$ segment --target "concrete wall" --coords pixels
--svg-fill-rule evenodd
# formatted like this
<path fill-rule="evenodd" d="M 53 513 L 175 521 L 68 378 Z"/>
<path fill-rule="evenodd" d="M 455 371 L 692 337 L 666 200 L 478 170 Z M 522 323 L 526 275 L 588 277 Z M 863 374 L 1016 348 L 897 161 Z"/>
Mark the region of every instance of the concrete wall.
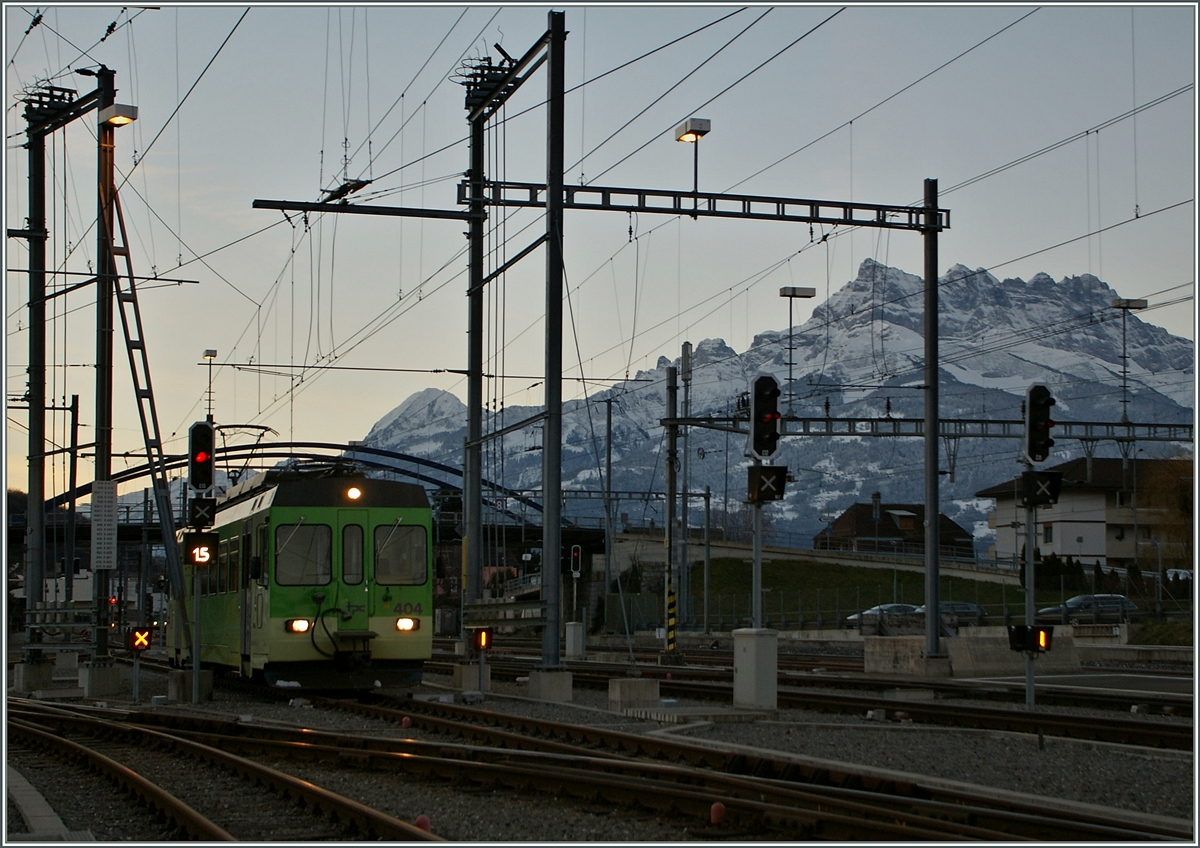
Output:
<path fill-rule="evenodd" d="M 938 641 L 949 661 L 925 657 L 925 640 L 924 636 L 864 637 L 864 670 L 868 673 L 933 677 L 942 676 L 964 677 L 1020 675 L 1025 671 L 1025 655 L 1009 649 L 1007 635 L 966 638 L 944 637 Z M 1039 655 L 1035 662 L 1035 670 L 1040 673 L 1068 673 L 1081 671 L 1080 660 L 1071 636 L 1055 634 L 1052 651 Z"/>

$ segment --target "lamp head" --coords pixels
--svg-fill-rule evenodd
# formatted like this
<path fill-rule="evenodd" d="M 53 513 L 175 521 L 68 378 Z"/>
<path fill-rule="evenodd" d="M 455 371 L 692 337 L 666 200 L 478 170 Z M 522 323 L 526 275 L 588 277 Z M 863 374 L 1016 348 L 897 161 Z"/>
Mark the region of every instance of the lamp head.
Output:
<path fill-rule="evenodd" d="M 134 122 L 137 118 L 138 110 L 136 106 L 124 104 L 112 104 L 98 111 L 98 120 L 101 125 L 122 126 Z"/>
<path fill-rule="evenodd" d="M 675 136 L 677 141 L 693 143 L 697 141 L 711 130 L 711 121 L 707 119 L 693 117 L 688 119 L 679 125 L 675 130 Z"/>

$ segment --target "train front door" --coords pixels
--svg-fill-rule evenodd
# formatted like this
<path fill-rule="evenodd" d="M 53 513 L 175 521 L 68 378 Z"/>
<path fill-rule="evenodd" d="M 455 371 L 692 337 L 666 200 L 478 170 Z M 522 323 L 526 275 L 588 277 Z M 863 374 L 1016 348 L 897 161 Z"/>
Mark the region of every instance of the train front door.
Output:
<path fill-rule="evenodd" d="M 365 552 L 368 515 L 367 510 L 338 510 L 338 537 L 340 541 L 341 578 L 340 585 L 341 596 L 336 602 L 341 610 L 338 626 L 338 631 L 363 633 L 369 630 L 369 612 L 372 606 L 371 589 L 373 584 L 367 573 Z"/>

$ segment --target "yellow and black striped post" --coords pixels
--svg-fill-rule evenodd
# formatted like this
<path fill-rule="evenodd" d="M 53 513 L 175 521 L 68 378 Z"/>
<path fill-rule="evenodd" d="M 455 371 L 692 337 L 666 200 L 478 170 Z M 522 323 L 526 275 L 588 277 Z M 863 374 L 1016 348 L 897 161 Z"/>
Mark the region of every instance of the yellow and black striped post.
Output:
<path fill-rule="evenodd" d="M 667 645 L 666 649 L 668 653 L 672 653 L 676 651 L 676 598 L 674 592 L 668 592 L 667 617 Z"/>

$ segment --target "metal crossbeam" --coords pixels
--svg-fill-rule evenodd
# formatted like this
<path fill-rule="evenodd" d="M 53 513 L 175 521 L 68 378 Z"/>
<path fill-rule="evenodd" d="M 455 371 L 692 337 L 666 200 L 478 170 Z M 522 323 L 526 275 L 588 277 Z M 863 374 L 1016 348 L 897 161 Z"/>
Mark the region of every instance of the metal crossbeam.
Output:
<path fill-rule="evenodd" d="M 782 420 L 784 436 L 813 436 L 922 437 L 924 433 L 924 419 L 881 418 L 801 418 L 785 416 Z M 1186 424 L 1151 424 L 1055 421 L 1055 438 L 1089 441 L 1108 440 L 1118 442 L 1193 442 L 1193 426 Z M 1018 420 L 939 419 L 938 435 L 945 438 L 1023 438 L 1025 424 Z M 717 430 L 743 435 L 747 434 L 745 419 L 722 417 L 692 417 L 660 420 L 664 426 L 671 424 Z"/>
<path fill-rule="evenodd" d="M 734 194 L 591 186 L 565 186 L 563 208 L 697 216 L 701 217 L 736 218 L 923 231 L 927 230 L 925 207 L 871 204 L 840 201 Z M 537 183 L 489 181 L 484 184 L 484 202 L 490 206 L 545 207 L 546 186 Z M 950 210 L 939 208 L 936 230 L 950 228 Z M 464 204 L 470 199 L 468 182 L 458 186 L 458 202 Z"/>

